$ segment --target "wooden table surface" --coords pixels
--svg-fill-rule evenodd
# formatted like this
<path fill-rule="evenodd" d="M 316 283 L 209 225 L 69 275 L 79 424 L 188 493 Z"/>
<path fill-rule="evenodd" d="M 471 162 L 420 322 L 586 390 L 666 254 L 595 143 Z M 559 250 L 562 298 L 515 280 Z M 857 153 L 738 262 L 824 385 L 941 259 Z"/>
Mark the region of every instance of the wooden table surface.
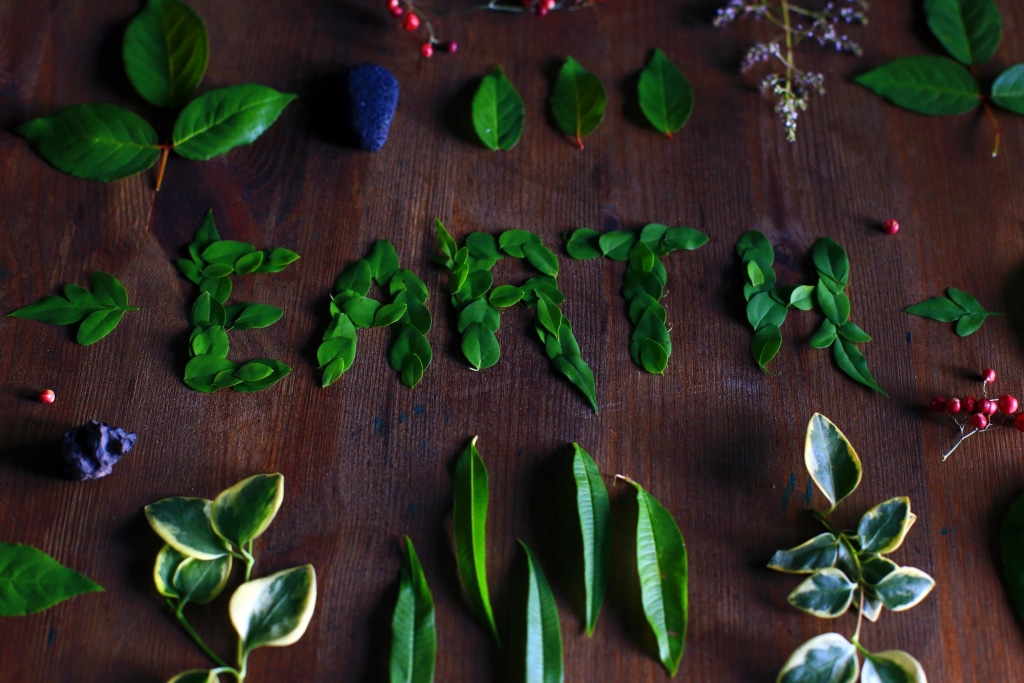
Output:
<path fill-rule="evenodd" d="M 876 3 L 868 27 L 849 30 L 865 49 L 860 60 L 807 46 L 800 63 L 826 74 L 827 96 L 814 98 L 791 145 L 751 77 L 736 71 L 743 52 L 765 27 L 747 22 L 715 30 L 713 0 L 608 0 L 595 8 L 540 17 L 479 12 L 446 19 L 437 28 L 460 45 L 458 54 L 420 58 L 417 37 L 399 29 L 382 0 L 192 1 L 209 28 L 212 57 L 202 90 L 248 81 L 300 95 L 262 139 L 209 162 L 172 158 L 159 193 L 152 172 L 109 184 L 75 179 L 48 166 L 13 130 L 23 122 L 78 102 L 114 102 L 168 125 L 130 89 L 118 56 L 125 26 L 142 5 L 137 0 L 34 2 L 10 0 L 0 5 L 0 294 L 4 314 L 103 270 L 123 280 L 138 311 L 95 346 L 77 346 L 71 329 L 0 317 L 0 540 L 36 545 L 106 588 L 29 617 L 0 619 L 0 678 L 5 682 L 154 682 L 209 663 L 176 624 L 151 584 L 152 561 L 161 544 L 145 522 L 142 506 L 172 494 L 209 497 L 248 475 L 281 471 L 286 481 L 284 506 L 257 546 L 257 575 L 308 562 L 316 567 L 320 590 L 310 630 L 292 647 L 260 650 L 251 659 L 250 681 L 386 681 L 402 535 L 416 543 L 437 604 L 439 681 L 513 681 L 519 651 L 495 648 L 462 600 L 449 538 L 452 464 L 474 434 L 490 473 L 489 564 L 500 628 L 515 623 L 525 576 L 518 538 L 534 547 L 559 599 L 568 682 L 665 681 L 630 578 L 631 489 L 612 480 L 617 472 L 636 478 L 672 512 L 687 540 L 690 566 L 690 625 L 679 681 L 772 681 L 790 652 L 818 632 L 853 633 L 853 615 L 828 624 L 785 603 L 798 578 L 765 569 L 770 554 L 818 533 L 808 510 L 825 502 L 811 487 L 802 459 L 805 425 L 816 410 L 832 418 L 864 459 L 864 482 L 836 515 L 847 524 L 879 500 L 908 494 L 920 519 L 893 560 L 929 571 L 938 587 L 920 606 L 864 627 L 868 649 L 908 649 L 935 681 L 1024 681 L 1024 634 L 999 577 L 998 528 L 1010 504 L 1024 489 L 1024 436 L 1008 428 L 970 440 L 945 464 L 939 459 L 956 437 L 951 424 L 926 410 L 930 396 L 978 393 L 981 368 L 998 369 L 997 392 L 1024 392 L 1024 341 L 1019 296 L 1024 250 L 1024 119 L 1001 111 L 1002 153 L 991 159 L 993 131 L 983 113 L 935 119 L 896 109 L 854 83 L 853 76 L 900 56 L 938 52 L 918 3 Z M 472 373 L 461 355 L 444 271 L 434 264 L 436 217 L 459 239 L 472 231 L 532 230 L 561 255 L 564 308 L 597 381 L 598 414 L 548 366 L 525 308 L 504 312 L 499 365 Z M 211 207 L 223 237 L 295 250 L 303 258 L 281 274 L 236 278 L 234 299 L 274 304 L 286 312 L 277 326 L 231 336 L 232 358 L 274 357 L 294 368 L 281 384 L 256 394 L 197 393 L 182 382 L 194 289 L 172 266 Z M 736 239 L 750 228 L 762 231 L 776 247 L 780 280 L 796 284 L 813 276 L 806 253 L 820 235 L 838 240 L 851 257 L 853 319 L 875 338 L 862 348 L 886 398 L 841 375 L 829 353 L 808 347 L 818 313 L 791 314 L 772 374 L 761 372 L 750 356 Z M 328 321 L 326 301 L 336 274 L 384 237 L 429 286 L 434 360 L 418 388 L 406 389 L 386 362 L 387 332 L 362 331 L 355 365 L 333 386 L 321 390 L 314 352 Z M 652 222 L 695 227 L 711 236 L 704 249 L 669 255 L 667 309 L 674 351 L 664 377 L 646 374 L 628 358 L 630 325 L 621 293 L 622 263 L 569 260 L 563 236 L 572 228 L 636 228 Z M 574 440 L 593 454 L 610 488 L 617 529 L 608 598 L 594 638 L 582 635 L 567 469 Z M 398 77 L 402 95 L 386 146 L 373 154 L 337 143 L 337 105 L 343 74 L 360 61 L 382 63 Z M 632 98 L 637 74 L 653 47 L 661 47 L 689 78 L 697 95 L 693 119 L 671 142 L 638 120 Z M 465 130 L 469 94 L 493 65 L 501 65 L 526 101 L 526 133 L 510 153 L 487 152 Z M 580 150 L 555 129 L 546 111 L 552 77 L 567 54 L 601 77 L 610 97 L 605 121 Z M 138 443 L 107 478 L 80 484 L 61 478 L 50 465 L 61 434 L 93 417 L 138 433 Z M 973 293 L 990 310 L 1011 311 L 963 340 L 947 325 L 908 316 L 901 310 L 953 285 Z M 1022 4 L 1000 0 L 1006 38 L 992 63 L 977 70 L 984 83 L 1024 57 Z M 227 652 L 233 642 L 223 600 L 190 613 L 215 648 Z M 518 282 L 519 267 L 501 265 L 498 282 Z M 890 216 L 903 225 L 896 237 L 880 230 Z M 35 400 L 46 387 L 57 392 L 53 406 Z"/>

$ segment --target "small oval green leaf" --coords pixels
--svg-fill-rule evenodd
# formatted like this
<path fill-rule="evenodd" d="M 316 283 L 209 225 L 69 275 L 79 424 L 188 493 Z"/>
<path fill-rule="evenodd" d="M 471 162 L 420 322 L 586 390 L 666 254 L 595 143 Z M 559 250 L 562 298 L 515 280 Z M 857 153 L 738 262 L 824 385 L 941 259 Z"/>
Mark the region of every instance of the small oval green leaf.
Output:
<path fill-rule="evenodd" d="M 583 148 L 582 138 L 592 132 L 603 120 L 607 99 L 605 90 L 599 78 L 586 70 L 572 57 L 567 58 L 559 73 L 551 97 L 552 114 L 559 128 L 566 134 L 574 138 L 579 148 Z"/>
<path fill-rule="evenodd" d="M 276 121 L 284 109 L 297 96 L 279 92 L 267 86 L 248 84 L 227 87 L 204 94 L 192 101 L 179 115 L 173 130 L 173 149 L 181 156 L 195 160 L 206 160 L 225 153 L 236 147 L 253 142 Z"/>
<path fill-rule="evenodd" d="M 816 412 L 810 420 L 806 432 L 804 458 L 806 467 L 813 481 L 831 503 L 830 510 L 856 489 L 860 482 L 862 474 L 862 468 L 860 460 L 852 446 L 839 429 L 826 417 Z"/>
<path fill-rule="evenodd" d="M 523 130 L 524 120 L 524 106 L 521 96 L 499 67 L 495 67 L 490 74 L 484 77 L 473 98 L 472 105 L 472 118 L 475 131 L 485 146 L 492 150 L 509 150 L 519 142 Z"/>
<path fill-rule="evenodd" d="M 682 73 L 666 56 L 660 49 L 655 48 L 647 65 L 640 74 L 638 84 L 638 99 L 641 110 L 654 128 L 671 138 L 673 133 L 684 126 L 692 113 L 694 101 L 693 92 L 688 81 Z"/>
<path fill-rule="evenodd" d="M 753 356 L 761 369 L 766 370 L 768 364 L 777 354 L 781 347 L 783 341 L 780 329 L 778 325 L 769 322 L 756 331 L 751 340 L 750 348 Z"/>
<path fill-rule="evenodd" d="M 475 370 L 485 369 L 496 364 L 500 357 L 500 347 L 493 331 L 483 324 L 475 321 L 467 327 L 462 339 L 461 347 L 466 359 Z"/>
<path fill-rule="evenodd" d="M 231 621 L 241 640 L 240 648 L 243 653 L 247 653 L 258 647 L 271 646 L 275 647 L 291 645 L 305 633 L 314 611 L 317 590 L 315 571 L 311 564 L 278 572 L 262 578 L 243 583 L 236 589 L 229 602 L 229 613 Z"/>

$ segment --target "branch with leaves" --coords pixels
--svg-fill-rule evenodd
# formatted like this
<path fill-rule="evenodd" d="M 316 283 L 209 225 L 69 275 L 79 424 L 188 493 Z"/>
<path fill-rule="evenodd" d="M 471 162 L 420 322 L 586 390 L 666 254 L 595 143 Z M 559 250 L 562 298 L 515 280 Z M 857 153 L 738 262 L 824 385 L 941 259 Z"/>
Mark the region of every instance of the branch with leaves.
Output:
<path fill-rule="evenodd" d="M 987 311 L 976 298 L 964 291 L 953 287 L 947 287 L 947 297 L 933 297 L 903 309 L 906 313 L 920 317 L 941 322 L 951 323 L 955 322 L 955 333 L 961 337 L 966 337 L 978 330 L 989 316 L 1002 316 L 1004 313 Z"/>
<path fill-rule="evenodd" d="M 93 344 L 111 333 L 127 311 L 138 311 L 137 307 L 129 306 L 127 291 L 119 280 L 101 271 L 96 271 L 90 278 L 90 286 L 88 290 L 78 285 L 69 283 L 64 285 L 64 296 L 52 295 L 9 313 L 10 317 L 35 320 L 54 325 L 69 325 L 81 323 L 75 339 L 82 346 Z"/>

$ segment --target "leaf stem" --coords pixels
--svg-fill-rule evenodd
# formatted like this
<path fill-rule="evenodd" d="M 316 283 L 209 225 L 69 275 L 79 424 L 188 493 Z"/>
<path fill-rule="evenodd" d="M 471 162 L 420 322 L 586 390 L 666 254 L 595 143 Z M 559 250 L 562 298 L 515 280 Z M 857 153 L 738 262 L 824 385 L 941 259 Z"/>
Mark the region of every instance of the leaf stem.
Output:
<path fill-rule="evenodd" d="M 1001 136 L 1001 132 L 998 120 L 995 115 L 993 110 L 987 98 L 983 100 L 983 108 L 993 126 L 994 132 L 994 144 L 992 152 L 992 156 L 993 158 L 997 157 L 1000 145 Z"/>
<path fill-rule="evenodd" d="M 180 603 L 177 607 L 169 598 L 167 602 L 174 612 L 176 618 L 183 629 L 193 640 L 204 653 L 219 667 L 230 669 L 224 660 L 220 657 L 208 646 L 194 629 L 183 614 L 184 602 Z"/>
<path fill-rule="evenodd" d="M 160 145 L 162 151 L 155 190 L 159 191 L 161 187 L 165 172 L 166 165 L 171 147 L 170 145 Z"/>
<path fill-rule="evenodd" d="M 864 616 L 864 609 L 865 595 L 863 585 L 859 589 L 859 598 L 858 619 L 856 629 L 851 641 L 860 649 L 859 638 Z"/>
<path fill-rule="evenodd" d="M 975 429 L 965 434 L 964 435 L 961 431 L 961 435 L 957 442 L 942 458 L 943 462 L 949 457 L 950 457 L 955 450 L 962 444 L 964 440 L 977 433 L 982 430 Z"/>

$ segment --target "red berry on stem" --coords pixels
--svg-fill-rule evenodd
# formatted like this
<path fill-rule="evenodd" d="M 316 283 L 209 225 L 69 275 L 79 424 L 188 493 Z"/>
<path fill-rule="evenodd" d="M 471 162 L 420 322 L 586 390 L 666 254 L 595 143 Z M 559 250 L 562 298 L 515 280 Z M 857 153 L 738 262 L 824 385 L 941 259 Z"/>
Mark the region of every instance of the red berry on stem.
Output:
<path fill-rule="evenodd" d="M 957 398 L 950 398 L 945 403 L 945 411 L 951 414 L 956 414 L 960 412 L 961 406 L 960 400 Z"/>
<path fill-rule="evenodd" d="M 392 9 L 401 6 L 401 0 L 389 0 L 388 5 L 388 7 Z"/>
<path fill-rule="evenodd" d="M 544 0 L 544 6 L 550 11 L 555 9 L 556 7 L 556 0 Z"/>
<path fill-rule="evenodd" d="M 458 44 L 454 41 L 448 41 L 442 44 L 442 49 L 446 52 L 452 54 L 457 52 L 458 48 Z"/>
<path fill-rule="evenodd" d="M 55 400 L 55 393 L 51 390 L 47 389 L 39 395 L 39 401 L 45 404 L 52 404 Z"/>
<path fill-rule="evenodd" d="M 1009 394 L 1005 394 L 999 397 L 998 404 L 999 411 L 1007 415 L 1015 413 L 1018 409 L 1019 403 L 1017 398 Z"/>
<path fill-rule="evenodd" d="M 405 15 L 402 24 L 402 28 L 409 31 L 417 29 L 420 24 L 420 18 L 414 13 L 409 13 Z"/>
<path fill-rule="evenodd" d="M 970 418 L 970 422 L 975 428 L 980 430 L 985 429 L 988 425 L 988 420 L 986 416 L 982 413 L 975 412 L 977 413 L 972 414 Z"/>
<path fill-rule="evenodd" d="M 983 399 L 978 407 L 979 411 L 983 413 L 987 416 L 992 416 L 998 411 L 998 407 L 996 402 L 988 399 Z"/>
<path fill-rule="evenodd" d="M 535 11 L 538 16 L 546 16 L 549 10 L 548 10 L 547 6 L 542 4 L 537 7 Z"/>
<path fill-rule="evenodd" d="M 403 15 L 404 11 L 402 7 L 397 6 L 389 8 L 390 14 L 394 17 L 398 17 Z"/>
<path fill-rule="evenodd" d="M 935 396 L 930 403 L 930 409 L 934 412 L 944 412 L 945 410 L 946 399 L 940 396 Z"/>
<path fill-rule="evenodd" d="M 977 411 L 977 403 L 976 399 L 972 396 L 968 396 L 963 398 L 961 402 L 962 408 L 965 412 L 971 413 Z"/>
<path fill-rule="evenodd" d="M 1019 431 L 1024 432 L 1024 413 L 1019 413 L 1021 414 L 1017 414 L 1014 420 L 1014 424 L 1015 428 Z"/>
<path fill-rule="evenodd" d="M 432 45 L 428 41 L 420 46 L 420 51 L 421 55 L 425 58 L 429 58 L 433 55 L 434 49 Z"/>
<path fill-rule="evenodd" d="M 982 378 L 985 383 L 993 383 L 996 379 L 996 372 L 993 368 L 988 368 L 982 371 Z"/>
<path fill-rule="evenodd" d="M 900 227 L 899 223 L 894 219 L 890 218 L 884 222 L 883 228 L 886 233 L 890 235 L 895 235 L 899 231 Z"/>

